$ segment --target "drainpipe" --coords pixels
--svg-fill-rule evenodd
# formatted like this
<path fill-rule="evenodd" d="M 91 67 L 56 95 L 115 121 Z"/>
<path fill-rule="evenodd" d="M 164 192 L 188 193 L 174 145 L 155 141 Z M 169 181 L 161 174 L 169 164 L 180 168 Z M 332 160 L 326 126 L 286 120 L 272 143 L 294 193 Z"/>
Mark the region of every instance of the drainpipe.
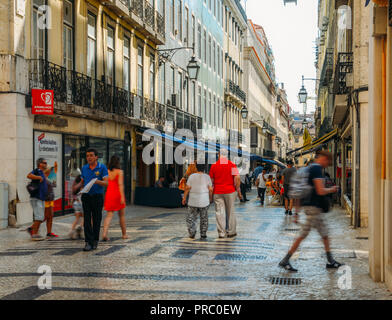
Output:
<path fill-rule="evenodd" d="M 360 154 L 361 156 L 360 149 L 361 144 L 360 133 L 360 112 L 359 93 L 362 92 L 368 91 L 368 86 L 364 86 L 359 88 L 352 91 L 353 103 L 354 109 L 355 107 L 356 116 L 355 129 L 356 143 L 355 147 L 356 151 L 355 176 L 355 187 L 354 220 L 354 228 L 358 228 L 361 226 L 360 215 L 360 199 L 359 201 L 360 195 Z"/>

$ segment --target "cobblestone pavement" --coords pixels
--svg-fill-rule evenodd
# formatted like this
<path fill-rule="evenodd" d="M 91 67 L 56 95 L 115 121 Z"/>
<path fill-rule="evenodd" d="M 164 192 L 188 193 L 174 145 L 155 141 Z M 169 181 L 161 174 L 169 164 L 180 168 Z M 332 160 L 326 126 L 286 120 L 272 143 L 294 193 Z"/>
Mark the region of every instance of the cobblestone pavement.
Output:
<path fill-rule="evenodd" d="M 113 220 L 110 232 L 111 242 L 100 242 L 98 250 L 86 253 L 82 251 L 84 240 L 69 240 L 66 235 L 74 218 L 70 216 L 55 218 L 54 231 L 64 236 L 55 240 L 31 242 L 24 228 L 0 230 L 0 299 L 208 299 L 392 299 L 392 295 L 383 284 L 373 282 L 368 274 L 368 250 L 365 230 L 354 230 L 349 227 L 349 221 L 342 211 L 336 209 L 327 215 L 333 251 L 337 260 L 345 263 L 351 269 L 352 289 L 338 289 L 339 277 L 349 274 L 325 269 L 326 261 L 321 241 L 316 231 L 312 231 L 292 260 L 293 265 L 299 269 L 298 273 L 291 274 L 281 269 L 277 265 L 299 232 L 300 226 L 284 215 L 283 209 L 278 207 L 260 208 L 253 191 L 249 198 L 253 199 L 245 204 L 236 203 L 237 227 L 237 237 L 228 239 L 218 239 L 214 210 L 210 207 L 208 238 L 205 242 L 198 240 L 199 233 L 194 241 L 187 237 L 185 218 L 186 209 L 128 208 L 127 223 L 130 239 L 122 240 L 117 218 Z M 52 271 L 52 290 L 39 290 L 37 285 L 40 275 L 37 269 L 42 265 L 50 266 Z M 274 278 L 289 278 L 281 283 L 272 283 Z M 41 226 L 41 232 L 45 233 L 45 226 Z M 305 218 L 301 215 L 300 222 Z"/>

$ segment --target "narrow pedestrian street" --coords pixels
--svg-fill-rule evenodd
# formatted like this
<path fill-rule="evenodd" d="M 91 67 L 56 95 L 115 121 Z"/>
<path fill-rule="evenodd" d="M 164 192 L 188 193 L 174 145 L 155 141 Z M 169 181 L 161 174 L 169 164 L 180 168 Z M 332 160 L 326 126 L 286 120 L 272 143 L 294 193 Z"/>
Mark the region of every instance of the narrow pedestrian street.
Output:
<path fill-rule="evenodd" d="M 383 284 L 373 282 L 368 274 L 368 244 L 367 235 L 349 227 L 349 220 L 340 209 L 328 213 L 326 219 L 329 227 L 333 252 L 337 260 L 343 262 L 352 269 L 352 289 L 339 289 L 338 282 L 342 274 L 335 270 L 326 270 L 325 265 L 326 261 L 322 244 L 316 231 L 312 231 L 292 260 L 293 265 L 299 269 L 298 273 L 288 273 L 277 266 L 280 259 L 284 256 L 300 229 L 284 211 L 281 207 L 260 208 L 254 189 L 248 196 L 251 200 L 244 205 L 236 201 L 237 229 L 238 237 L 218 239 L 213 207 L 210 207 L 208 241 L 199 241 L 199 232 L 194 240 L 188 239 L 185 222 L 186 208 L 171 210 L 161 208 L 131 207 L 127 209 L 127 226 L 130 239 L 122 240 L 117 217 L 113 222 L 110 232 L 111 242 L 100 242 L 98 250 L 86 253 L 82 251 L 84 240 L 70 240 L 66 237 L 74 216 L 57 217 L 54 222 L 54 230 L 61 235 L 60 239 L 31 242 L 27 233 L 19 229 L 8 229 L 0 231 L 0 299 L 167 299 L 171 300 L 194 299 L 374 299 L 392 299 L 392 295 Z M 40 275 L 37 271 L 41 265 L 50 266 L 52 273 L 52 290 L 40 290 L 37 285 Z M 45 226 L 41 226 L 41 234 L 45 231 Z M 288 278 L 282 280 L 272 278 Z M 300 222 L 305 218 L 301 215 Z"/>

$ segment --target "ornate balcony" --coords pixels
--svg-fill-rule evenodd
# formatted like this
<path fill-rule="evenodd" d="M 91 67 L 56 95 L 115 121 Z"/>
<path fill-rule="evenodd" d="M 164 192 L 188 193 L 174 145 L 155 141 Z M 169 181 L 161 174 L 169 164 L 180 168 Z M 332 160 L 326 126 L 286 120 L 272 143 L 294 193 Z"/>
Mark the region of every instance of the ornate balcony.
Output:
<path fill-rule="evenodd" d="M 155 30 L 155 11 L 153 6 L 147 1 L 145 2 L 144 13 L 145 21 L 149 26 Z"/>
<path fill-rule="evenodd" d="M 75 116 L 92 118 L 98 120 L 116 120 L 121 122 L 136 121 L 134 120 L 145 121 L 147 126 L 163 128 L 167 121 L 172 121 L 174 130 L 181 129 L 190 129 L 195 135 L 198 129 L 202 129 L 202 119 L 192 114 L 168 105 L 164 105 L 135 94 L 121 88 L 110 85 L 104 81 L 93 79 L 81 73 L 73 71 L 68 71 L 63 67 L 57 65 L 43 59 L 29 60 L 29 77 L 30 89 L 49 89 L 54 90 L 55 112 L 64 113 Z M 31 97 L 26 98 L 27 107 L 30 107 Z"/>
<path fill-rule="evenodd" d="M 334 89 L 334 94 L 337 95 L 348 94 L 352 85 L 348 76 L 348 75 L 353 73 L 353 55 L 352 51 L 347 53 L 338 53 L 338 59 L 335 70 Z"/>
<path fill-rule="evenodd" d="M 324 60 L 323 67 L 321 72 L 320 81 L 321 86 L 328 86 L 333 74 L 334 59 L 333 54 L 333 48 L 327 48 Z"/>
<path fill-rule="evenodd" d="M 263 149 L 263 156 L 266 157 L 271 158 L 275 158 L 276 154 L 277 153 L 271 150 L 265 149 Z"/>
<path fill-rule="evenodd" d="M 241 90 L 239 86 L 235 84 L 232 80 L 228 80 L 227 83 L 226 89 L 226 93 L 230 94 L 230 95 L 234 96 L 244 103 L 246 103 L 246 93 L 242 90 Z"/>

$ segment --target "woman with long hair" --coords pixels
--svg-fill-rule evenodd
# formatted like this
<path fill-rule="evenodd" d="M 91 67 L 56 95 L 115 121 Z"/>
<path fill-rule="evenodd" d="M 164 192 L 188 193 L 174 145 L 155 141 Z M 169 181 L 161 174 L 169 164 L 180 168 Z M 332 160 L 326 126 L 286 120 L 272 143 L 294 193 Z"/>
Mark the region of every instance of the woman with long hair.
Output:
<path fill-rule="evenodd" d="M 113 155 L 110 160 L 108 167 L 108 186 L 106 192 L 104 205 L 104 209 L 107 213 L 106 217 L 104 221 L 103 237 L 103 241 L 108 241 L 109 239 L 107 236 L 109 226 L 113 216 L 113 212 L 119 212 L 120 224 L 122 232 L 122 239 L 128 239 L 126 232 L 125 212 L 125 208 L 124 181 L 124 176 L 123 172 L 120 167 L 120 161 L 119 156 Z"/>

